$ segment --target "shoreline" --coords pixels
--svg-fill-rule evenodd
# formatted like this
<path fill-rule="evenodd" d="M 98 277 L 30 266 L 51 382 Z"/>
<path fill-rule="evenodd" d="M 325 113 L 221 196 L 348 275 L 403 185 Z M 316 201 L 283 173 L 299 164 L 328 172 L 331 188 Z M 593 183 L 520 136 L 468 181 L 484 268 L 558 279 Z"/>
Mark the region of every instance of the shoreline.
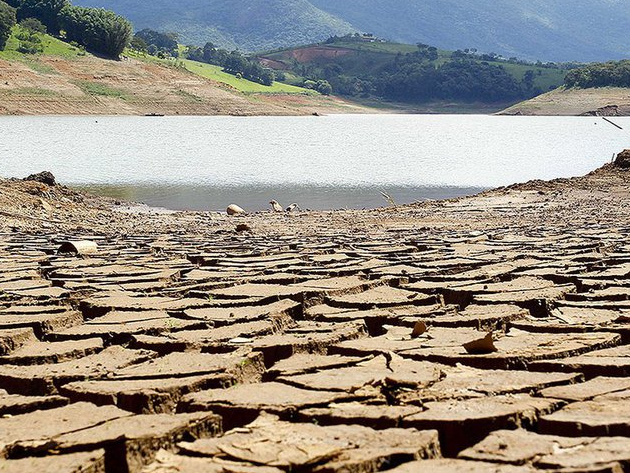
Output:
<path fill-rule="evenodd" d="M 108 225 L 98 221 L 112 218 L 116 224 L 111 226 L 111 231 L 118 231 L 117 225 L 125 227 L 127 223 L 116 218 L 115 207 L 128 206 L 135 213 L 151 215 L 162 214 L 164 221 L 156 220 L 156 226 L 168 228 L 178 225 L 178 219 L 182 224 L 195 226 L 195 221 L 209 219 L 223 228 L 229 228 L 237 221 L 251 221 L 272 229 L 280 223 L 302 223 L 313 220 L 314 230 L 328 217 L 334 217 L 336 224 L 342 223 L 344 214 L 350 219 L 341 228 L 351 227 L 353 219 L 372 226 L 383 218 L 393 221 L 426 217 L 426 212 L 439 210 L 444 215 L 437 220 L 448 225 L 461 221 L 461 215 L 467 215 L 468 204 L 479 200 L 515 202 L 521 198 L 539 208 L 565 209 L 572 201 L 581 202 L 582 206 L 593 205 L 601 196 L 596 194 L 593 199 L 584 197 L 585 190 L 605 189 L 630 201 L 630 192 L 625 189 L 625 171 L 620 171 L 610 164 L 581 177 L 556 179 L 549 181 L 537 180 L 484 190 L 474 194 L 448 199 L 426 201 L 372 209 L 348 209 L 316 210 L 297 214 L 295 218 L 274 214 L 264 210 L 252 213 L 235 220 L 228 217 L 222 211 L 175 210 L 149 206 L 145 204 L 112 197 L 99 196 L 59 185 L 52 187 L 36 182 L 0 178 L 0 209 L 7 218 L 11 217 L 15 220 L 11 222 L 5 220 L 1 229 L 13 226 L 32 231 L 41 230 L 32 222 L 51 220 L 54 224 L 47 226 L 55 229 L 57 224 L 64 228 L 82 228 L 81 220 L 81 216 L 87 217 L 104 233 L 108 232 Z M 507 205 L 504 218 L 518 220 L 519 214 Z M 488 204 L 488 209 L 476 209 L 471 215 L 486 211 L 492 215 L 492 205 Z M 147 212 L 136 212 L 136 208 L 144 208 Z M 150 222 L 144 221 L 142 225 L 152 226 Z M 473 218 L 475 225 L 479 223 L 477 218 Z M 452 215 L 444 210 L 455 211 Z"/>

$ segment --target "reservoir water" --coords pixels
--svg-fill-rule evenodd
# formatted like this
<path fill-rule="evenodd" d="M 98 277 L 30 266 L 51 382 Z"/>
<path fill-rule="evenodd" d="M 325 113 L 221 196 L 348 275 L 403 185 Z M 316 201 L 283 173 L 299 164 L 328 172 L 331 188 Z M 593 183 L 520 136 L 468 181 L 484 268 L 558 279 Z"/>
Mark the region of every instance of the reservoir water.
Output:
<path fill-rule="evenodd" d="M 614 153 L 630 147 L 630 118 L 613 119 L 625 129 L 620 130 L 596 117 L 514 117 L 455 115 L 339 115 L 319 117 L 0 117 L 0 177 L 21 177 L 44 170 L 52 171 L 60 183 L 115 197 L 172 209 L 219 210 L 234 202 L 249 210 L 267 209 L 270 198 L 287 205 L 296 201 L 303 208 L 319 209 L 340 208 L 370 208 L 388 205 L 380 192 L 384 192 L 399 204 L 426 199 L 447 198 L 476 192 L 483 189 L 536 179 L 547 179 L 582 175 L 610 161 Z"/>

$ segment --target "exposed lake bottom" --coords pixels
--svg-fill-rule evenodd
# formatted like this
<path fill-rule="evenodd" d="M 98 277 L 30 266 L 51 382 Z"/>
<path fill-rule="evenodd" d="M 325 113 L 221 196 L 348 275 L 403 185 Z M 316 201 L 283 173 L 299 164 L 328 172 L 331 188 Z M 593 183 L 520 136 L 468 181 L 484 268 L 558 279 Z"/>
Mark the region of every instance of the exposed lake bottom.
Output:
<path fill-rule="evenodd" d="M 371 209 L 396 204 L 407 204 L 427 200 L 441 200 L 475 194 L 486 189 L 479 187 L 411 187 L 389 186 L 360 187 L 338 186 L 287 185 L 269 186 L 232 186 L 156 185 L 112 185 L 110 186 L 75 186 L 79 189 L 99 195 L 127 201 L 144 203 L 149 206 L 180 210 L 207 211 L 205 210 L 224 211 L 228 205 L 235 203 L 249 211 L 255 211 L 268 208 L 270 200 L 276 200 L 285 207 L 296 202 L 304 210 L 357 209 Z"/>

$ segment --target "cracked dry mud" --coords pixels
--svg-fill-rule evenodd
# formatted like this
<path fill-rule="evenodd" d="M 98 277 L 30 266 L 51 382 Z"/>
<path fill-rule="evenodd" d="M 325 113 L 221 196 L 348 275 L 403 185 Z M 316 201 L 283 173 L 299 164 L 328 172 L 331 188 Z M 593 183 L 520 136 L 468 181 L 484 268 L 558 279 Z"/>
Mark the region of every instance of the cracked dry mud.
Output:
<path fill-rule="evenodd" d="M 511 187 L 468 198 L 367 212 L 304 213 L 292 216 L 265 213 L 233 218 L 208 213 L 130 214 L 110 209 L 110 202 L 30 183 L 0 182 L 0 202 L 4 218 L 0 230 L 0 472 L 119 473 L 455 472 L 630 472 L 630 195 L 627 175 L 609 167 L 584 178 Z M 82 256 L 56 253 L 61 241 L 84 238 L 98 242 L 98 252 Z M 235 226 L 245 221 L 252 232 L 237 232 Z M 493 349 L 484 340 L 491 332 Z"/>

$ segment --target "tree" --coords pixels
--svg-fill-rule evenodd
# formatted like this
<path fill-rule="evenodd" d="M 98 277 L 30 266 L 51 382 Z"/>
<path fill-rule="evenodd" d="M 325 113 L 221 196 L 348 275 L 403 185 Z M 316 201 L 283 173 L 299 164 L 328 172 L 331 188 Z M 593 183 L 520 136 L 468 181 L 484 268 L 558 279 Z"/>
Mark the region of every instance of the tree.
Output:
<path fill-rule="evenodd" d="M 331 95 L 333 91 L 333 89 L 330 83 L 326 80 L 319 80 L 316 85 L 316 90 L 323 95 Z"/>
<path fill-rule="evenodd" d="M 130 45 L 131 48 L 137 51 L 143 52 L 147 52 L 149 46 L 144 39 L 143 39 L 137 35 L 135 35 L 132 39 Z"/>
<path fill-rule="evenodd" d="M 17 16 L 19 21 L 29 18 L 35 18 L 43 23 L 51 34 L 59 34 L 60 27 L 59 22 L 59 16 L 61 11 L 65 8 L 70 6 L 69 0 L 22 0 L 17 12 Z"/>
<path fill-rule="evenodd" d="M 43 34 L 47 33 L 47 29 L 45 25 L 40 21 L 34 18 L 27 18 L 19 22 L 20 27 L 30 32 Z"/>
<path fill-rule="evenodd" d="M 10 6 L 6 3 L 0 0 L 0 50 L 2 50 L 6 47 L 6 43 L 11 33 L 11 30 L 16 23 L 16 14 L 15 9 Z"/>
<path fill-rule="evenodd" d="M 66 32 L 66 36 L 69 41 L 75 41 L 92 51 L 117 59 L 131 41 L 133 28 L 130 22 L 123 17 L 105 9 L 70 6 L 63 9 L 60 15 L 60 23 Z"/>
<path fill-rule="evenodd" d="M 155 45 L 158 51 L 171 56 L 177 56 L 178 50 L 178 46 L 177 35 L 174 33 L 163 33 L 153 30 L 147 28 L 140 31 L 134 35 L 134 39 L 138 38 L 146 43 L 147 47 L 151 45 Z"/>

